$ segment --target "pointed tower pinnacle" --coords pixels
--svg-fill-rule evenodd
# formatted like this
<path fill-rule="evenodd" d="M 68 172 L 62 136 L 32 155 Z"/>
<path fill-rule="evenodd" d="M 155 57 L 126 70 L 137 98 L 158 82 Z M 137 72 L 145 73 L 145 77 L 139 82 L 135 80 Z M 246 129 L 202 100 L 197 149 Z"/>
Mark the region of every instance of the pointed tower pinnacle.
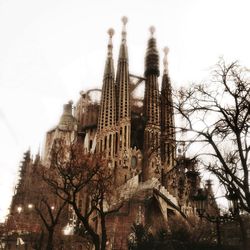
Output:
<path fill-rule="evenodd" d="M 159 71 L 159 55 L 156 44 L 156 40 L 154 37 L 155 28 L 150 26 L 150 36 L 147 49 L 145 60 L 145 76 L 146 80 L 145 84 L 144 107 L 144 115 L 146 119 L 146 124 L 144 132 L 144 155 L 143 176 L 144 180 L 151 179 L 149 178 L 155 177 L 159 178 L 161 170 L 159 165 L 160 159 L 160 101 L 158 81 Z"/>
<path fill-rule="evenodd" d="M 127 40 L 127 36 L 126 25 L 128 21 L 128 18 L 124 16 L 121 20 L 122 20 L 123 25 L 122 30 L 122 34 L 121 32 L 122 37 L 121 42 L 119 54 L 119 60 L 128 60 L 127 43 L 126 45 Z M 118 62 L 119 64 L 119 61 Z"/>
<path fill-rule="evenodd" d="M 163 52 L 164 50 L 164 56 L 163 63 L 164 69 L 163 74 L 165 74 L 163 75 L 168 74 L 168 61 L 167 57 L 169 52 L 169 48 L 168 47 L 164 47 Z"/>
<path fill-rule="evenodd" d="M 159 76 L 159 54 L 156 45 L 156 39 L 154 38 L 155 28 L 156 27 L 152 26 L 149 28 L 150 32 L 150 38 L 148 42 L 148 46 L 146 54 L 145 67 L 145 77 L 146 77 L 153 74 L 157 76 Z"/>
<path fill-rule="evenodd" d="M 123 24 L 122 35 L 122 43 L 126 43 L 126 36 L 127 34 L 126 29 L 126 25 L 128 21 L 128 18 L 125 16 L 123 16 L 122 19 Z"/>
<path fill-rule="evenodd" d="M 114 34 L 114 29 L 110 28 L 107 32 L 109 36 L 108 48 L 107 57 L 105 68 L 104 74 L 104 78 L 110 74 L 114 75 L 113 58 L 112 60 L 113 54 L 113 47 L 112 38 Z"/>
<path fill-rule="evenodd" d="M 169 50 L 166 46 L 163 50 L 165 55 L 163 61 L 164 69 L 162 81 L 161 96 L 161 130 L 162 134 L 161 139 L 161 150 L 162 162 L 164 166 L 164 171 L 166 172 L 174 166 L 174 162 L 176 157 L 176 145 L 175 132 L 174 113 L 173 106 L 172 93 L 171 82 L 169 77 L 167 56 L 169 52 Z"/>
<path fill-rule="evenodd" d="M 114 30 L 109 28 L 108 33 L 109 37 L 107 58 L 106 61 L 103 80 L 102 93 L 101 100 L 101 104 L 98 122 L 97 141 L 97 147 L 100 152 L 104 151 L 107 152 L 107 155 L 113 156 L 113 149 L 114 133 L 114 128 L 116 124 L 116 102 L 115 91 L 114 74 L 113 55 L 112 51 L 113 49 L 112 38 L 114 34 Z"/>

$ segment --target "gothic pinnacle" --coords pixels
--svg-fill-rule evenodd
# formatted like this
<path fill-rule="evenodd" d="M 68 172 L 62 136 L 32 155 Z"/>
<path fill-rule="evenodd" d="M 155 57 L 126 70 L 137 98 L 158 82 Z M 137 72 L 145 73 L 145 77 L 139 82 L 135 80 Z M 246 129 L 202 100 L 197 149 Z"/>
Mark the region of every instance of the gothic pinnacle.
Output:
<path fill-rule="evenodd" d="M 123 16 L 121 20 L 122 20 L 123 25 L 122 32 L 122 43 L 125 43 L 126 41 L 126 36 L 127 34 L 126 29 L 126 25 L 128 21 L 128 18 L 125 16 Z"/>
<path fill-rule="evenodd" d="M 113 47 L 112 38 L 114 34 L 114 29 L 110 28 L 107 32 L 109 36 L 108 47 L 107 45 L 108 49 L 107 56 L 105 67 L 104 74 L 104 78 L 109 75 L 114 75 L 113 58 L 112 59 L 113 55 L 113 52 L 112 54 Z"/>
<path fill-rule="evenodd" d="M 163 52 L 164 50 L 163 66 L 164 64 L 164 74 L 168 74 L 168 61 L 167 57 L 169 52 L 169 48 L 168 47 L 164 47 Z"/>
<path fill-rule="evenodd" d="M 114 34 L 114 29 L 112 28 L 110 28 L 107 33 L 108 33 L 109 37 L 108 50 L 108 57 L 112 57 L 112 48 L 113 50 L 112 38 Z"/>
<path fill-rule="evenodd" d="M 121 38 L 121 44 L 119 54 L 119 60 L 128 60 L 128 56 L 126 40 L 127 36 L 126 25 L 128 21 L 128 18 L 125 16 L 124 15 L 121 19 L 121 20 L 123 24 L 121 35 L 122 35 Z"/>

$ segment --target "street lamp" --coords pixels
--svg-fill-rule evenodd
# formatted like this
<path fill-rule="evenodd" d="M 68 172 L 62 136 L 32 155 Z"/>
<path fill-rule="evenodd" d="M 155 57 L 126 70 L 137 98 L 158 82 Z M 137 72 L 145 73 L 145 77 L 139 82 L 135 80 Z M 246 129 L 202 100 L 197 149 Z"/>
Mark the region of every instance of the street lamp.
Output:
<path fill-rule="evenodd" d="M 231 192 L 227 195 L 226 196 L 226 197 L 229 203 L 229 209 L 232 215 L 234 216 L 239 214 L 239 207 L 237 194 L 233 192 Z"/>
<path fill-rule="evenodd" d="M 201 219 L 204 218 L 208 221 L 216 224 L 216 228 L 217 242 L 218 246 L 221 246 L 221 241 L 220 224 L 225 220 L 225 216 L 220 216 L 220 215 L 219 211 L 217 216 L 216 216 L 208 214 L 206 210 L 206 203 L 208 198 L 205 190 L 201 189 L 198 189 L 197 196 L 196 194 L 193 198 L 196 202 L 196 210 L 198 214 Z"/>
<path fill-rule="evenodd" d="M 19 214 L 21 213 L 22 209 L 22 207 L 20 206 L 16 208 L 18 209 L 17 210 Z"/>
<path fill-rule="evenodd" d="M 28 204 L 28 208 L 31 209 L 33 208 L 33 204 Z"/>
<path fill-rule="evenodd" d="M 206 203 L 205 205 L 207 199 L 207 195 L 205 191 L 206 190 L 204 190 L 200 188 L 200 190 L 199 188 L 196 196 L 194 196 L 194 200 L 196 201 L 196 210 L 200 218 L 202 218 L 205 212 L 205 207 Z"/>
<path fill-rule="evenodd" d="M 197 196 L 196 194 L 193 198 L 196 202 L 196 209 L 198 214 L 201 219 L 204 218 L 208 221 L 216 224 L 217 238 L 217 243 L 219 247 L 221 245 L 221 241 L 220 224 L 225 222 L 234 220 L 234 216 L 238 213 L 238 203 L 236 195 L 234 194 L 227 195 L 226 197 L 230 202 L 230 210 L 232 214 L 232 216 L 231 216 L 227 214 L 220 215 L 219 209 L 216 215 L 210 215 L 206 210 L 206 205 L 208 197 L 205 191 L 206 190 L 198 189 Z"/>

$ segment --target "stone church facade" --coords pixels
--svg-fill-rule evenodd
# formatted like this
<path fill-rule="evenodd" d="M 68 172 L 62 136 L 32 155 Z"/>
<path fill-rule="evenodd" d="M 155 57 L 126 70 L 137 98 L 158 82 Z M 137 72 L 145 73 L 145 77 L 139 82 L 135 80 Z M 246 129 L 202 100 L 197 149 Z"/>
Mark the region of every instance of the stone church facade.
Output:
<path fill-rule="evenodd" d="M 114 32 L 111 28 L 108 32 L 109 36 L 106 63 L 104 69 L 102 89 L 94 89 L 80 93 L 80 97 L 75 106 L 70 102 L 64 105 L 63 113 L 57 126 L 47 132 L 43 160 L 43 164 L 48 164 L 50 160 L 50 153 L 54 142 L 57 138 L 62 138 L 70 143 L 79 137 L 85 153 L 103 153 L 108 163 L 108 168 L 112 171 L 114 188 L 120 189 L 120 199 L 124 204 L 118 212 L 109 216 L 107 220 L 108 243 L 110 249 L 127 249 L 128 238 L 131 232 L 132 223 L 141 223 L 150 225 L 153 231 L 163 227 L 167 228 L 169 217 L 177 216 L 187 221 L 189 217 L 196 216 L 195 204 L 192 198 L 200 187 L 200 178 L 195 161 L 188 158 L 182 153 L 176 154 L 177 150 L 171 82 L 168 70 L 167 48 L 164 49 L 163 72 L 160 81 L 159 55 L 154 27 L 150 28 L 150 35 L 145 56 L 145 69 L 143 77 L 130 74 L 129 61 L 129 50 L 127 44 L 127 32 L 126 28 L 127 18 L 123 17 L 123 23 L 119 55 L 116 67 L 114 67 L 112 36 Z M 135 97 L 134 93 L 139 86 L 144 86 L 144 95 L 142 99 Z M 94 94 L 100 95 L 99 99 L 95 100 Z M 159 87 L 161 81 L 161 90 Z"/>
<path fill-rule="evenodd" d="M 106 63 L 104 69 L 103 82 L 101 90 L 90 90 L 82 93 L 74 108 L 71 102 L 66 104 L 58 126 L 47 133 L 45 156 L 49 156 L 49 152 L 55 138 L 61 137 L 70 139 L 80 136 L 86 153 L 103 153 L 114 176 L 114 187 L 119 187 L 121 199 L 124 203 L 123 207 L 115 214 L 110 215 L 107 220 L 109 241 L 111 249 L 127 249 L 127 243 L 128 237 L 131 232 L 131 227 L 134 222 L 152 225 L 153 230 L 157 230 L 157 228 L 166 227 L 169 216 L 179 216 L 185 219 L 196 214 L 195 205 L 191 198 L 197 191 L 200 186 L 200 178 L 196 168 L 196 163 L 182 155 L 177 156 L 176 147 L 175 129 L 171 82 L 169 74 L 167 57 L 168 49 L 164 48 L 163 72 L 161 82 L 161 89 L 159 89 L 160 74 L 159 65 L 159 55 L 156 38 L 154 36 L 154 27 L 150 28 L 150 33 L 145 58 L 145 69 L 144 76 L 135 76 L 130 74 L 129 66 L 126 24 L 128 19 L 124 18 L 118 59 L 115 72 L 113 53 L 113 46 L 112 37 L 114 32 L 111 28 L 108 32 L 109 36 Z M 143 99 L 136 99 L 133 94 L 137 87 L 144 84 L 144 94 Z M 91 94 L 100 92 L 101 96 L 99 101 L 92 100 Z"/>

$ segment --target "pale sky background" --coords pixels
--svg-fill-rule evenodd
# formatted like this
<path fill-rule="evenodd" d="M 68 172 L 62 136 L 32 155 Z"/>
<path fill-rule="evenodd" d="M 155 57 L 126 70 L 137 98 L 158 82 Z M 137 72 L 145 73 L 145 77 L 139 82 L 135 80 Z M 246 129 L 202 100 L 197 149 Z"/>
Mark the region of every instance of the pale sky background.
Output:
<path fill-rule="evenodd" d="M 112 26 L 116 32 L 113 40 L 114 44 L 114 59 L 117 60 L 117 54 L 121 38 L 121 16 L 126 15 L 129 19 L 127 27 L 130 64 L 130 72 L 143 76 L 144 56 L 149 35 L 148 28 L 153 24 L 156 28 L 156 34 L 162 62 L 162 48 L 167 45 L 170 49 L 169 58 L 169 69 L 173 87 L 184 85 L 204 79 L 209 75 L 210 68 L 217 62 L 219 57 L 223 55 L 228 61 L 239 60 L 242 65 L 250 68 L 250 1 L 246 0 L 117 0 L 77 0 L 0 0 L 0 171 L 0 220 L 6 214 L 16 182 L 19 163 L 25 151 L 30 147 L 33 154 L 38 151 L 39 145 L 43 146 L 46 131 L 57 124 L 62 111 L 62 105 L 70 100 L 76 101 L 79 96 L 79 91 L 95 87 L 101 88 L 108 37 L 106 30 Z"/>

